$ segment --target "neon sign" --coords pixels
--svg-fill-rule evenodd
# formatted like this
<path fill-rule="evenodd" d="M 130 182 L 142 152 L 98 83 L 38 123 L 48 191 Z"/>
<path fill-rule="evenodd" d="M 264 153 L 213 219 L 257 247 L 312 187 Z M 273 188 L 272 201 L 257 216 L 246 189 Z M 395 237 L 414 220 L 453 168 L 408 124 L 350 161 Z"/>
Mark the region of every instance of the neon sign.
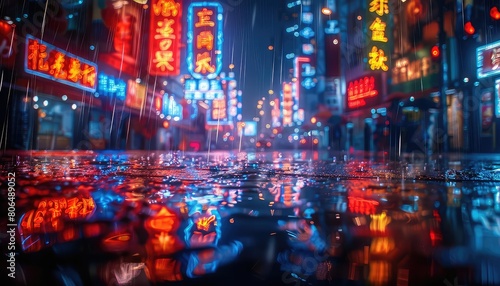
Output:
<path fill-rule="evenodd" d="M 221 4 L 214 2 L 198 2 L 190 4 L 188 11 L 187 56 L 188 69 L 194 78 L 199 79 L 205 77 L 209 79 L 213 79 L 219 74 L 222 67 L 222 50 L 223 34 L 222 30 L 223 26 L 223 10 Z"/>
<path fill-rule="evenodd" d="M 283 126 L 291 126 L 293 122 L 293 108 L 294 102 L 292 94 L 292 84 L 290 83 L 283 83 L 283 97 L 282 106 L 283 122 Z"/>
<path fill-rule="evenodd" d="M 26 72 L 41 77 L 91 92 L 96 92 L 97 66 L 95 63 L 88 61 L 42 41 L 27 34 L 26 41 L 26 49 L 24 67 Z"/>
<path fill-rule="evenodd" d="M 222 89 L 221 81 L 213 79 L 212 80 L 204 79 L 186 79 L 184 85 L 184 95 L 185 99 L 192 100 L 210 100 L 224 98 L 224 92 Z"/>
<path fill-rule="evenodd" d="M 389 19 L 389 0 L 368 0 L 368 7 L 367 20 L 369 24 L 368 28 L 371 32 L 371 36 L 369 37 L 368 50 L 367 52 L 368 56 L 368 68 L 373 71 L 378 70 L 387 71 L 389 70 L 388 63 L 390 52 L 388 44 L 390 33 L 387 33 L 388 27 L 387 23 Z"/>
<path fill-rule="evenodd" d="M 176 102 L 173 96 L 166 94 L 163 97 L 163 104 L 162 113 L 167 116 L 178 117 L 176 118 L 181 119 L 183 118 L 182 111 L 183 110 L 182 105 Z"/>
<path fill-rule="evenodd" d="M 138 83 L 134 80 L 128 80 L 128 88 L 125 103 L 126 106 L 137 109 L 142 109 L 144 105 L 146 97 L 146 86 Z"/>
<path fill-rule="evenodd" d="M 225 98 L 221 98 L 223 99 L 215 99 L 211 101 L 211 106 L 210 111 L 207 115 L 207 123 L 209 124 L 226 123 L 227 121 L 227 103 Z"/>
<path fill-rule="evenodd" d="M 100 94 L 111 97 L 115 97 L 120 100 L 125 100 L 127 88 L 126 82 L 121 79 L 110 76 L 103 73 L 99 73 L 98 80 L 97 90 Z"/>
<path fill-rule="evenodd" d="M 366 106 L 372 98 L 376 98 L 379 93 L 378 89 L 379 87 L 379 81 L 373 76 L 367 76 L 351 81 L 347 85 L 347 107 L 350 109 Z"/>
<path fill-rule="evenodd" d="M 163 76 L 176 75 L 180 74 L 180 50 L 179 45 L 181 29 L 180 23 L 182 10 L 181 3 L 171 0 L 152 0 L 152 4 L 150 30 L 150 37 L 149 46 L 150 44 L 151 61 L 149 65 L 149 75 L 161 75 Z"/>

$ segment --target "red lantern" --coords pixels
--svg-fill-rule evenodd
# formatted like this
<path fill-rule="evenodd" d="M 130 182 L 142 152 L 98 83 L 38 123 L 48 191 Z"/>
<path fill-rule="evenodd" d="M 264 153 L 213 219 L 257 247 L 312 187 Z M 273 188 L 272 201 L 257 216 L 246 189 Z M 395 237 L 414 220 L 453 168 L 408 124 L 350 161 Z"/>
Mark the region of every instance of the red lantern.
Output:
<path fill-rule="evenodd" d="M 475 29 L 471 22 L 470 21 L 465 23 L 464 28 L 465 33 L 469 35 L 469 36 L 474 35 L 475 31 Z"/>

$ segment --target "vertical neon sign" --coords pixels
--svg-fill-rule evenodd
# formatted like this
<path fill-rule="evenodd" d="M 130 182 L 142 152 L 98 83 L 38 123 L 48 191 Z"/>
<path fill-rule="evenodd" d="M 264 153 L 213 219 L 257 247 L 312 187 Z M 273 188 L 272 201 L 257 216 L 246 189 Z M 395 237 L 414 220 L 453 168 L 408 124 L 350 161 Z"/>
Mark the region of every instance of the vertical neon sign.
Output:
<path fill-rule="evenodd" d="M 283 120 L 283 126 L 291 126 L 293 122 L 293 109 L 294 101 L 292 91 L 292 85 L 293 84 L 284 82 L 282 87 L 283 91 L 282 108 Z"/>
<path fill-rule="evenodd" d="M 151 61 L 149 64 L 149 74 L 166 76 L 173 75 L 178 75 L 180 72 L 180 50 L 179 46 L 181 25 L 180 25 L 182 8 L 180 3 L 173 0 L 153 0 L 152 3 L 150 30 L 150 39 L 149 43 L 150 47 Z"/>
<path fill-rule="evenodd" d="M 368 0 L 367 20 L 369 33 L 367 57 L 368 55 L 368 70 L 380 70 L 385 72 L 389 70 L 390 48 L 389 50 L 390 36 L 390 32 L 391 30 L 388 24 L 390 11 L 389 8 L 389 0 Z"/>
<path fill-rule="evenodd" d="M 223 10 L 221 4 L 214 2 L 196 2 L 189 5 L 187 18 L 188 22 L 187 43 L 187 61 L 188 69 L 194 78 L 199 79 L 205 77 L 209 79 L 213 79 L 219 74 L 222 67 L 223 17 Z"/>

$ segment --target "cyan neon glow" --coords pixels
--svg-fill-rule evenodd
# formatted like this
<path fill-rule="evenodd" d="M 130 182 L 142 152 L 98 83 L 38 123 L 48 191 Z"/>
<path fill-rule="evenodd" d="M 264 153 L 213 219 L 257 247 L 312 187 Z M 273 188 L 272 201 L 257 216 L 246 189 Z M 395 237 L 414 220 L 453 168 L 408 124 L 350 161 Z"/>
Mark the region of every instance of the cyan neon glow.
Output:
<path fill-rule="evenodd" d="M 118 99 L 124 101 L 126 96 L 126 82 L 121 79 L 110 76 L 103 73 L 100 73 L 98 77 L 98 84 L 97 91 L 102 95 L 112 97 L 114 96 Z"/>
<path fill-rule="evenodd" d="M 194 78 L 199 79 L 205 77 L 209 79 L 213 79 L 220 73 L 222 66 L 222 56 L 223 30 L 223 10 L 222 5 L 216 2 L 194 2 L 189 5 L 187 17 L 188 26 L 187 33 L 187 60 L 188 70 Z M 214 11 L 216 23 L 214 29 L 217 34 L 214 38 L 215 42 L 214 46 L 215 50 L 215 72 L 206 74 L 205 75 L 195 71 L 195 65 L 194 63 L 195 59 L 194 48 L 195 42 L 194 38 L 195 36 L 194 32 L 196 16 L 195 11 L 203 8 L 206 8 Z"/>
<path fill-rule="evenodd" d="M 182 108 L 181 104 L 177 103 L 174 98 L 173 96 L 166 94 L 163 97 L 163 105 L 162 112 L 165 116 L 178 117 L 180 118 L 178 119 L 182 119 Z"/>
<path fill-rule="evenodd" d="M 500 46 L 500 40 L 483 46 L 478 47 L 476 51 L 476 55 L 477 75 L 478 79 L 486 78 L 487 77 L 500 74 L 500 68 L 498 64 L 498 60 L 500 59 L 500 55 L 497 55 L 496 51 Z M 485 53 L 490 51 L 496 54 L 486 55 L 486 58 L 490 59 L 489 62 L 485 61 Z M 485 62 L 489 64 L 489 66 L 484 66 Z"/>

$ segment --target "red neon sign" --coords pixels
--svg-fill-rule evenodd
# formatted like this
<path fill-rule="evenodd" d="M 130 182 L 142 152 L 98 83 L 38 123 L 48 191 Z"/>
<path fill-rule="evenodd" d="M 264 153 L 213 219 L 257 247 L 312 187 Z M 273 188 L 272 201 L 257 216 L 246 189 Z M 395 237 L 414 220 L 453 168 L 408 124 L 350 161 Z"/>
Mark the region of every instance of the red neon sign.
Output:
<path fill-rule="evenodd" d="M 294 103 L 292 91 L 292 84 L 290 83 L 283 83 L 283 112 L 282 110 L 283 116 L 283 124 L 284 126 L 288 126 L 292 124 L 293 120 L 293 107 Z"/>
<path fill-rule="evenodd" d="M 367 105 L 367 99 L 376 97 L 380 93 L 377 89 L 375 77 L 373 76 L 365 76 L 365 77 L 352 81 L 348 83 L 347 94 L 347 104 L 348 108 L 353 108 L 362 107 Z"/>
<path fill-rule="evenodd" d="M 152 0 L 152 7 L 150 29 L 150 55 L 151 61 L 149 65 L 149 73 L 152 75 L 161 75 L 165 76 L 174 75 L 179 75 L 180 71 L 180 50 L 179 46 L 181 27 L 180 25 L 182 8 L 181 3 L 173 0 Z"/>
<path fill-rule="evenodd" d="M 44 42 L 29 35 L 28 34 L 26 43 L 25 68 L 25 72 L 32 74 L 92 92 L 96 91 L 97 68 L 96 64 L 78 57 Z"/>

